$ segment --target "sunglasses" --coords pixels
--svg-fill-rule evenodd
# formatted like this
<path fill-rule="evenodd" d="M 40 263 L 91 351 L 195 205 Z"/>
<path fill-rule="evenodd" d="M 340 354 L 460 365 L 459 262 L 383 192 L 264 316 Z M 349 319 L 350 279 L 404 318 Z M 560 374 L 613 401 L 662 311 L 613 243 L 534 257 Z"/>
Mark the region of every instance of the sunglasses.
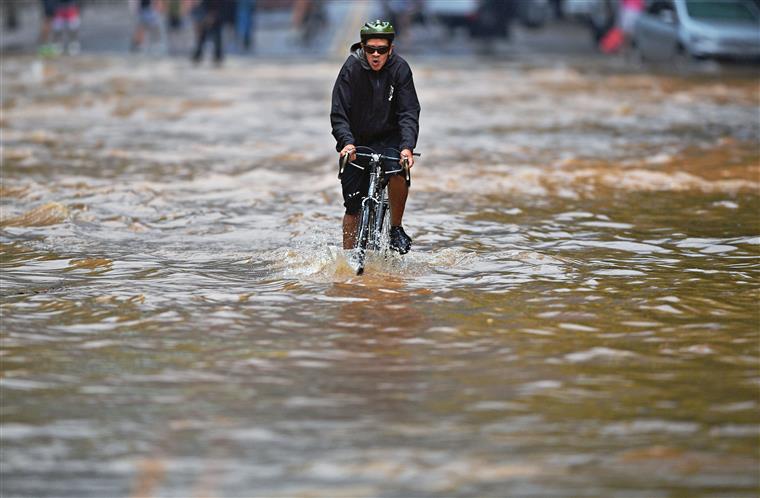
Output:
<path fill-rule="evenodd" d="M 364 45 L 364 49 L 365 53 L 370 54 L 379 53 L 377 54 L 383 55 L 389 52 L 390 48 L 390 46 L 380 46 Z"/>

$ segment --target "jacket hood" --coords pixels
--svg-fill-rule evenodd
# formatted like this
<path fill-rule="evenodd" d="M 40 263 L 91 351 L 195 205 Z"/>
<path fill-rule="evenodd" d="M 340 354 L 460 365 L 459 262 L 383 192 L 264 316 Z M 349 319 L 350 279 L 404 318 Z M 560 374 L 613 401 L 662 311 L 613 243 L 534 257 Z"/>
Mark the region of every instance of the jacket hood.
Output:
<path fill-rule="evenodd" d="M 351 56 L 352 56 L 358 59 L 363 69 L 368 70 L 372 70 L 366 58 L 366 56 L 362 47 L 361 42 L 357 42 L 350 47 Z M 391 66 L 395 64 L 396 60 L 395 51 L 392 51 L 386 63 L 381 70 Z"/>

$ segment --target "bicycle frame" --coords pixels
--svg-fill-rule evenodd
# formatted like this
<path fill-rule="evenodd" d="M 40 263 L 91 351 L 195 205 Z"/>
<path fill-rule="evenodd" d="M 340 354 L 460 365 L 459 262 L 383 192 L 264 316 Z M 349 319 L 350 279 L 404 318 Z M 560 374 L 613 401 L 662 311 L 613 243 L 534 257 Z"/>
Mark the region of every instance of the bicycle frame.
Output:
<path fill-rule="evenodd" d="M 362 199 L 362 205 L 355 247 L 357 259 L 357 275 L 363 274 L 367 250 L 382 251 L 387 250 L 389 225 L 389 204 L 387 190 L 388 181 L 382 167 L 384 161 L 400 162 L 400 158 L 381 154 L 368 147 L 358 146 L 356 156 L 369 158 L 369 186 L 367 195 Z M 349 154 L 346 154 L 341 162 L 339 178 L 348 163 Z M 408 185 L 410 181 L 410 173 L 405 161 L 402 167 L 405 172 Z M 361 148 L 370 152 L 359 152 Z M 362 168 L 353 163 L 349 163 L 355 167 Z"/>

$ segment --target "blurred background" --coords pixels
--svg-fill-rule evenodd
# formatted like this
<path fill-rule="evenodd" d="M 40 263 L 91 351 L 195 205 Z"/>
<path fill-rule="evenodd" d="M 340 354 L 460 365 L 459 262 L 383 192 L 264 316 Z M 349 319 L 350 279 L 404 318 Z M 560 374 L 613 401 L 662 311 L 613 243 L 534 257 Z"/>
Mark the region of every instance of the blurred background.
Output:
<path fill-rule="evenodd" d="M 757 62 L 760 57 L 760 0 L 371 0 L 361 1 L 331 0 L 5 0 L 2 4 L 2 52 L 11 53 L 37 51 L 44 56 L 90 52 L 130 52 L 178 56 L 195 56 L 200 38 L 212 45 L 218 31 L 222 53 L 238 55 L 327 57 L 344 55 L 361 21 L 372 18 L 390 19 L 399 33 L 397 44 L 406 53 L 441 55 L 474 53 L 500 55 L 555 53 L 571 55 L 621 54 L 634 64 L 679 59 Z"/>

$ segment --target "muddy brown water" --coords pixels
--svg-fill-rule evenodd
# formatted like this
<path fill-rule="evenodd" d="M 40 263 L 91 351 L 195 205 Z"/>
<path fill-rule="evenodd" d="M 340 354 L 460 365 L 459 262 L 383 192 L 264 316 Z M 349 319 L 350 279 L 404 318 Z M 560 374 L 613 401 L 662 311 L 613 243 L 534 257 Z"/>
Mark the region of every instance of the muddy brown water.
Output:
<path fill-rule="evenodd" d="M 339 245 L 340 199 L 328 114 L 330 90 L 340 62 L 233 61 L 220 70 L 193 69 L 181 61 L 88 57 L 43 62 L 9 57 L 2 65 L 2 216 L 0 228 L 2 339 L 0 490 L 3 496 L 351 497 L 468 496 L 755 496 L 758 488 L 760 235 L 758 79 L 751 76 L 680 76 L 625 73 L 566 63 L 528 64 L 486 61 L 412 61 L 423 110 L 420 151 L 405 223 L 415 249 L 404 258 L 372 258 L 364 277 L 354 276 Z"/>

